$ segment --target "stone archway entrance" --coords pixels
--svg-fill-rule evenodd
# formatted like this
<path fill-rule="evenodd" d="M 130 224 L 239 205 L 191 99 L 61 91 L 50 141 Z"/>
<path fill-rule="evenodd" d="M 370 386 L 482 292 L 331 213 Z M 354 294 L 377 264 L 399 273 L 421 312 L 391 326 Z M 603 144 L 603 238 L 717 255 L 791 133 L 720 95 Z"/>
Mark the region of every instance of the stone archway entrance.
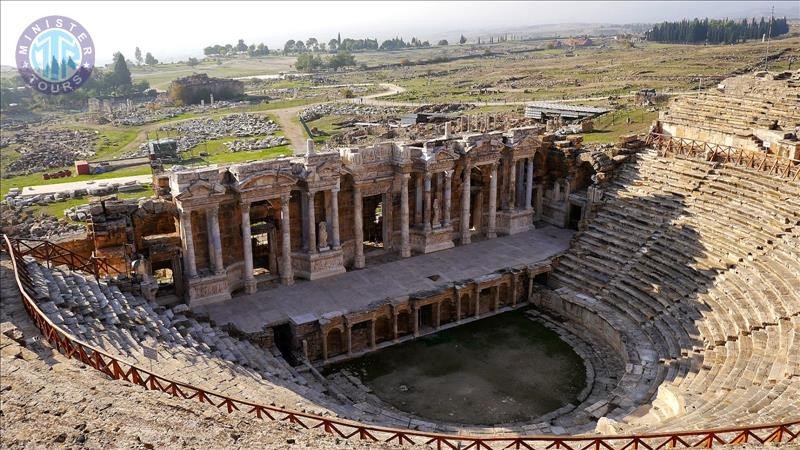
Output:
<path fill-rule="evenodd" d="M 272 277 L 278 275 L 278 257 L 279 245 L 277 236 L 278 226 L 276 220 L 280 211 L 273 207 L 272 202 L 268 201 L 253 202 L 250 209 L 251 236 L 253 259 L 254 277 Z"/>

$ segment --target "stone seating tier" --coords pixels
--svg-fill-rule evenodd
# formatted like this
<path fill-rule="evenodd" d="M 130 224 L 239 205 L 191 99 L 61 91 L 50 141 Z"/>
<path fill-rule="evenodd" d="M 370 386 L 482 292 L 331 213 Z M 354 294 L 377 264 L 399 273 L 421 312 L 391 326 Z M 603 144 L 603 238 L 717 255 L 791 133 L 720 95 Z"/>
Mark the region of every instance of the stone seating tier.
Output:
<path fill-rule="evenodd" d="M 654 151 L 646 151 L 617 171 L 618 175 L 604 194 L 604 204 L 593 220 L 575 238 L 570 252 L 560 257 L 551 278 L 553 285 L 588 294 L 610 307 L 615 314 L 639 325 L 667 369 L 659 372 L 662 384 L 684 401 L 684 410 L 670 413 L 659 397 L 650 409 L 614 419 L 619 429 L 636 431 L 721 426 L 786 419 L 789 410 L 796 414 L 799 364 L 797 335 L 800 318 L 800 216 L 799 185 L 762 173 L 735 167 L 678 158 L 656 158 Z"/>

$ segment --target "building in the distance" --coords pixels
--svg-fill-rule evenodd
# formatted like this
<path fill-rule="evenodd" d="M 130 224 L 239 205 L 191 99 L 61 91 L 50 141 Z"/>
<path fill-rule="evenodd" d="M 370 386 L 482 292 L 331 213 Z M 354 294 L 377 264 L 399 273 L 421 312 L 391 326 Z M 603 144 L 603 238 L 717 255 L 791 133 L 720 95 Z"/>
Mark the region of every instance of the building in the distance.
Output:
<path fill-rule="evenodd" d="M 173 103 L 186 105 L 191 104 L 198 104 L 203 101 L 207 101 L 211 103 L 215 100 L 230 100 L 242 97 L 244 93 L 244 83 L 239 80 L 209 77 L 207 74 L 195 74 L 174 80 L 170 85 L 167 92 L 169 98 Z"/>

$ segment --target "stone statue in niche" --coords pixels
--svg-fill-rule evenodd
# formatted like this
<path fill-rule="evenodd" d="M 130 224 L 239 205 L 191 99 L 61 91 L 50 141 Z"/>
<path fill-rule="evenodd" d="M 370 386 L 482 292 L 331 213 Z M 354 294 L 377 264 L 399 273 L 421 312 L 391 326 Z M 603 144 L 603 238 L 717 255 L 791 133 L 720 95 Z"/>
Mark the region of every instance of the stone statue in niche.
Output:
<path fill-rule="evenodd" d="M 432 218 L 433 226 L 436 227 L 440 226 L 440 203 L 438 198 L 433 199 L 432 212 Z"/>
<path fill-rule="evenodd" d="M 317 232 L 318 240 L 318 247 L 320 251 L 329 250 L 327 225 L 326 221 L 321 221 L 318 225 L 318 234 Z"/>

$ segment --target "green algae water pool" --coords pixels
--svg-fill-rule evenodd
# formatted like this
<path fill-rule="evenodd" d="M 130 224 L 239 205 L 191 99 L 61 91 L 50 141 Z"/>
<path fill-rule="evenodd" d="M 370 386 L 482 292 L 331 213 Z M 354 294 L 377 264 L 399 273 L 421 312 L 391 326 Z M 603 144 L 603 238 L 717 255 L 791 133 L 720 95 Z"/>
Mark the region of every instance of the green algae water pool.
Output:
<path fill-rule="evenodd" d="M 353 360 L 329 366 L 325 371 L 326 375 L 344 370 L 357 377 L 382 401 L 400 410 L 429 420 L 476 425 L 492 425 L 517 422 L 526 422 L 577 400 L 586 383 L 586 370 L 583 360 L 554 332 L 538 322 L 531 320 L 521 311 L 514 311 L 480 320 L 378 351 Z"/>

